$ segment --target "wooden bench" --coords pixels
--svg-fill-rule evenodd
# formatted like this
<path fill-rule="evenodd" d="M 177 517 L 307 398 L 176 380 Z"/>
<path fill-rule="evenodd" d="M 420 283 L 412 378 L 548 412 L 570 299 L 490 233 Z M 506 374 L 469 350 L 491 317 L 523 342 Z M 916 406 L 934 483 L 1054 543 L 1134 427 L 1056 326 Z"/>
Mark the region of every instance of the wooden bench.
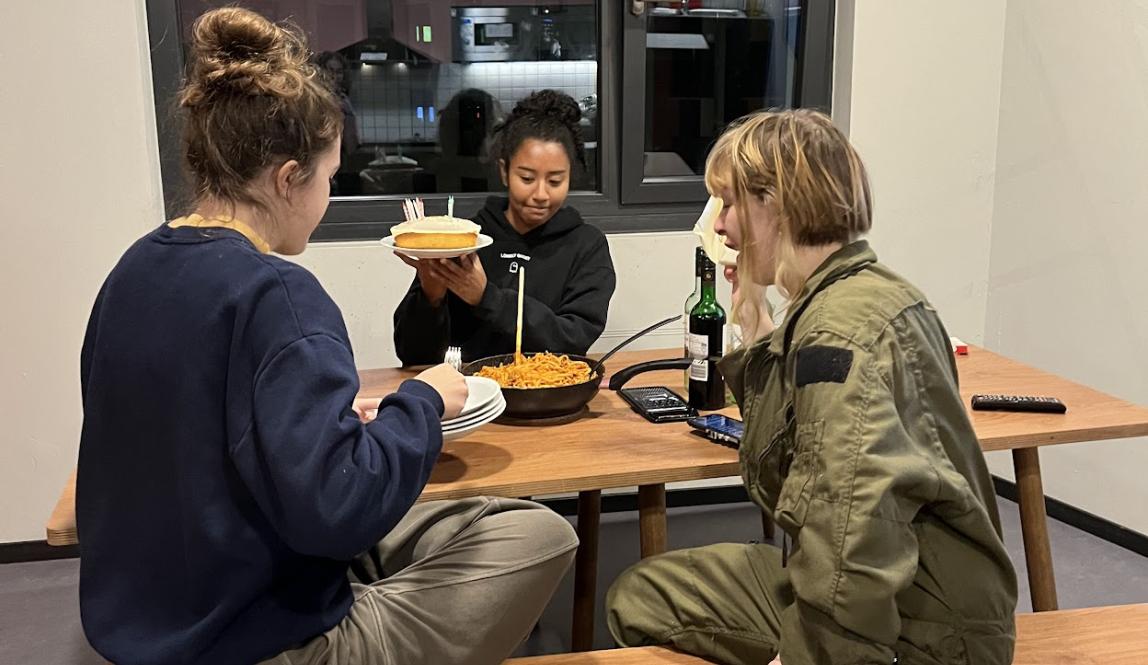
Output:
<path fill-rule="evenodd" d="M 1148 604 L 1101 607 L 1017 615 L 1017 646 L 1013 665 L 1140 665 L 1148 663 Z"/>
<path fill-rule="evenodd" d="M 1017 617 L 1017 646 L 1013 665 L 1145 665 L 1148 661 L 1148 604 L 1022 614 Z M 645 647 L 515 659 L 507 661 L 506 665 L 704 665 L 707 661 L 659 647 Z"/>

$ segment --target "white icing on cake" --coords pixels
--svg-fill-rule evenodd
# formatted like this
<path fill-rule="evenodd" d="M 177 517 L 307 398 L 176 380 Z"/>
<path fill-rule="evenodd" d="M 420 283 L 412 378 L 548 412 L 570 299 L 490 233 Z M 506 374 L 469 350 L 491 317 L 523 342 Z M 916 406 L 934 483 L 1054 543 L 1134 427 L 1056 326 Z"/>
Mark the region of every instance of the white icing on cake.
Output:
<path fill-rule="evenodd" d="M 397 224 L 391 228 L 391 235 L 396 236 L 408 233 L 431 234 L 441 234 L 445 233 L 454 234 L 478 234 L 481 228 L 479 225 L 469 220 L 444 216 L 432 216 Z"/>

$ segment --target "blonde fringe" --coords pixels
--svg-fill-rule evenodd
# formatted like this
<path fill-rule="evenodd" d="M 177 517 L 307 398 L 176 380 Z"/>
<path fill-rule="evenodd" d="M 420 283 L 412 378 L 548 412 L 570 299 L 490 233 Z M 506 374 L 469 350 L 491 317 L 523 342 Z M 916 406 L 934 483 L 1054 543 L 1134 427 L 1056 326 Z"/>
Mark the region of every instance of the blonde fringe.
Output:
<path fill-rule="evenodd" d="M 772 211 L 777 221 L 777 235 L 772 244 L 775 266 L 773 282 L 787 302 L 798 296 L 804 287 L 804 277 L 795 269 L 798 247 L 851 242 L 870 229 L 872 204 L 868 179 L 861 158 L 827 116 L 812 110 L 761 111 L 734 122 L 718 140 L 707 159 L 706 184 L 711 194 L 718 195 L 727 190 L 735 197 L 742 235 L 742 248 L 738 262 L 739 291 L 733 305 L 733 318 L 740 324 L 745 343 L 751 343 L 771 331 L 773 313 L 765 296 L 765 286 L 753 283 L 764 244 L 760 220 L 749 219 L 749 198 L 758 196 Z"/>

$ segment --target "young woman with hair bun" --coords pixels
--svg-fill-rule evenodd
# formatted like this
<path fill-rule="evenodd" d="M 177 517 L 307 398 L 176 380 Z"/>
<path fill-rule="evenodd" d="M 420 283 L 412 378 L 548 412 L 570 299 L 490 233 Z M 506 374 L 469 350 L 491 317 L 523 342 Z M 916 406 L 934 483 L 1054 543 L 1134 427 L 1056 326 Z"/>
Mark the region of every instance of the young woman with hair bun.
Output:
<path fill-rule="evenodd" d="M 77 482 L 77 524 L 81 548 L 80 605 L 84 632 L 99 654 L 116 663 L 228 664 L 233 663 L 416 663 L 497 665 L 527 636 L 573 558 L 577 538 L 566 520 L 529 501 L 482 498 L 415 504 L 442 449 L 441 419 L 459 414 L 468 393 L 462 376 L 443 364 L 428 370 L 383 399 L 356 399 L 360 384 L 341 311 L 309 271 L 277 256 L 301 253 L 328 206 L 330 178 L 338 168 L 342 109 L 317 79 L 301 35 L 245 9 L 227 8 L 207 12 L 193 24 L 190 69 L 179 99 L 185 120 L 184 155 L 195 202 L 187 215 L 163 224 L 130 246 L 98 292 L 81 351 L 83 420 Z"/>

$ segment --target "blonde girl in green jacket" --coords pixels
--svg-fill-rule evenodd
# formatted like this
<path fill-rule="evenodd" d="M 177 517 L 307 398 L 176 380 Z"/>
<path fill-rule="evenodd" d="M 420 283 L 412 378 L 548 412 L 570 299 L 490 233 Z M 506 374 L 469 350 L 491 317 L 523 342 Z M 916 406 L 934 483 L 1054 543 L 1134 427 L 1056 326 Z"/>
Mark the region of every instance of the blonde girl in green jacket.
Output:
<path fill-rule="evenodd" d="M 772 515 L 785 534 L 783 548 L 760 544 L 724 544 L 672 552 L 637 563 L 614 583 L 607 600 L 609 626 L 618 643 L 628 646 L 666 644 L 720 663 L 806 665 L 1010 665 L 1014 645 L 1015 573 L 1003 545 L 992 482 L 957 388 L 957 372 L 947 334 L 934 308 L 916 288 L 879 262 L 863 236 L 871 227 L 872 199 L 866 171 L 854 148 L 825 115 L 807 110 L 753 113 L 729 128 L 713 148 L 706 167 L 706 186 L 726 203 L 716 229 L 739 254 L 734 305 L 748 342 L 720 366 L 742 409 L 746 427 L 740 451 L 742 478 L 753 501 Z M 784 321 L 775 329 L 762 292 L 766 285 L 775 285 L 786 299 Z"/>

